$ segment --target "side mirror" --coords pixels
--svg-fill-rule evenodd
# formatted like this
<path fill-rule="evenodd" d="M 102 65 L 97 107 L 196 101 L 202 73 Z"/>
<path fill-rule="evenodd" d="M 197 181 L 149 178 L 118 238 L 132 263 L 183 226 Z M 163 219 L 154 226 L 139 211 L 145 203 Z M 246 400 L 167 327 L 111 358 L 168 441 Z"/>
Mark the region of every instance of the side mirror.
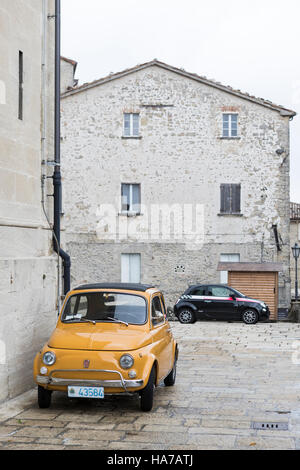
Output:
<path fill-rule="evenodd" d="M 230 296 L 232 300 L 236 300 L 236 296 L 233 292 L 231 295 L 230 293 Z"/>

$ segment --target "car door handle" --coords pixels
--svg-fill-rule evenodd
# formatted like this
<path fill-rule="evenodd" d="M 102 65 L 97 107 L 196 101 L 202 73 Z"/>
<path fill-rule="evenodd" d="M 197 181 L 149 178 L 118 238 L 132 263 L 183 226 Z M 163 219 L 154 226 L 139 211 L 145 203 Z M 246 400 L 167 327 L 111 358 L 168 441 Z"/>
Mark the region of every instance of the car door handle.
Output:
<path fill-rule="evenodd" d="M 209 300 L 205 300 L 205 303 L 211 303 L 213 301 Z"/>

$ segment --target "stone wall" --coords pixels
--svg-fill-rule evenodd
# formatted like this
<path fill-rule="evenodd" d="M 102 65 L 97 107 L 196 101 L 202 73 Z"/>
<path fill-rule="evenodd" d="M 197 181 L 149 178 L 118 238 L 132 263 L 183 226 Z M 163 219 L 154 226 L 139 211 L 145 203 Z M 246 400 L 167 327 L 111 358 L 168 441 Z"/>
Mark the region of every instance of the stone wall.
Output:
<path fill-rule="evenodd" d="M 108 280 L 120 281 L 120 253 L 142 253 L 142 281 L 153 283 L 164 289 L 170 307 L 189 283 L 221 280 L 216 268 L 222 253 L 239 253 L 241 262 L 283 262 L 284 269 L 280 276 L 280 308 L 288 308 L 290 301 L 289 259 L 290 255 L 289 226 L 289 118 L 272 109 L 177 74 L 154 65 L 114 80 L 108 80 L 99 86 L 65 95 L 62 101 L 62 140 L 65 224 L 68 247 L 73 259 L 72 275 L 74 285 L 84 280 L 91 281 Z M 202 211 L 203 219 L 197 240 L 185 236 L 175 239 L 173 230 L 169 239 L 164 239 L 161 230 L 153 237 L 149 228 L 149 215 L 153 206 L 162 204 L 182 208 L 186 205 L 194 208 L 198 205 Z M 121 206 L 121 183 L 141 183 L 142 215 L 129 218 L 119 214 Z M 220 187 L 222 183 L 241 184 L 241 216 L 220 216 Z M 239 139 L 222 139 L 222 113 L 228 109 L 239 113 Z M 123 138 L 123 112 L 140 112 L 140 139 Z M 277 225 L 282 251 L 277 251 L 272 225 Z M 125 238 L 120 227 L 129 222 L 129 229 Z M 275 152 L 280 147 L 288 152 L 280 156 Z M 177 266 L 184 266 L 184 272 L 175 272 Z M 102 211 L 104 204 L 109 216 Z"/>

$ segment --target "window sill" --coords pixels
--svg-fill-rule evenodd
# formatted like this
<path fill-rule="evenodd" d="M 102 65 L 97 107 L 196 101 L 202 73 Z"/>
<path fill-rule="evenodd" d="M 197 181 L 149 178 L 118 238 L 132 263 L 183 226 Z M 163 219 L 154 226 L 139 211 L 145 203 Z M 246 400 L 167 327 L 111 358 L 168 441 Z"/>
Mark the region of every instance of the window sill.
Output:
<path fill-rule="evenodd" d="M 129 212 L 119 212 L 118 215 L 120 216 L 133 217 L 142 216 L 143 214 L 139 212 L 127 211 Z"/>
<path fill-rule="evenodd" d="M 241 140 L 241 137 L 239 136 L 235 137 L 231 137 L 221 136 L 218 138 L 221 140 Z"/>
<path fill-rule="evenodd" d="M 219 213 L 216 215 L 221 216 L 230 216 L 239 217 L 243 217 L 243 214 L 241 213 Z"/>
<path fill-rule="evenodd" d="M 138 140 L 142 139 L 142 136 L 122 136 L 121 138 L 126 140 L 129 139 Z"/>

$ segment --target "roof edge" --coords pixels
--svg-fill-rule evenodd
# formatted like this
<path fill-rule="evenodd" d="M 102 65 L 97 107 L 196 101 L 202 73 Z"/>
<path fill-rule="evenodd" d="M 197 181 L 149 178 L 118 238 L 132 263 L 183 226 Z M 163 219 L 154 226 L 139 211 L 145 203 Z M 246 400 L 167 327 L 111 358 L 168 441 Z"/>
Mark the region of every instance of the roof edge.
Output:
<path fill-rule="evenodd" d="M 85 83 L 63 93 L 61 98 L 64 98 L 72 95 L 101 85 L 110 81 L 118 79 L 133 73 L 153 66 L 157 66 L 164 69 L 181 75 L 204 84 L 215 88 L 238 97 L 279 112 L 281 116 L 292 118 L 297 115 L 297 112 L 271 102 L 262 98 L 258 98 L 254 96 L 235 89 L 212 80 L 198 75 L 197 74 L 188 72 L 183 69 L 172 66 L 154 59 L 154 60 L 124 70 L 116 73 L 110 74 L 107 76 L 91 82 Z"/>

